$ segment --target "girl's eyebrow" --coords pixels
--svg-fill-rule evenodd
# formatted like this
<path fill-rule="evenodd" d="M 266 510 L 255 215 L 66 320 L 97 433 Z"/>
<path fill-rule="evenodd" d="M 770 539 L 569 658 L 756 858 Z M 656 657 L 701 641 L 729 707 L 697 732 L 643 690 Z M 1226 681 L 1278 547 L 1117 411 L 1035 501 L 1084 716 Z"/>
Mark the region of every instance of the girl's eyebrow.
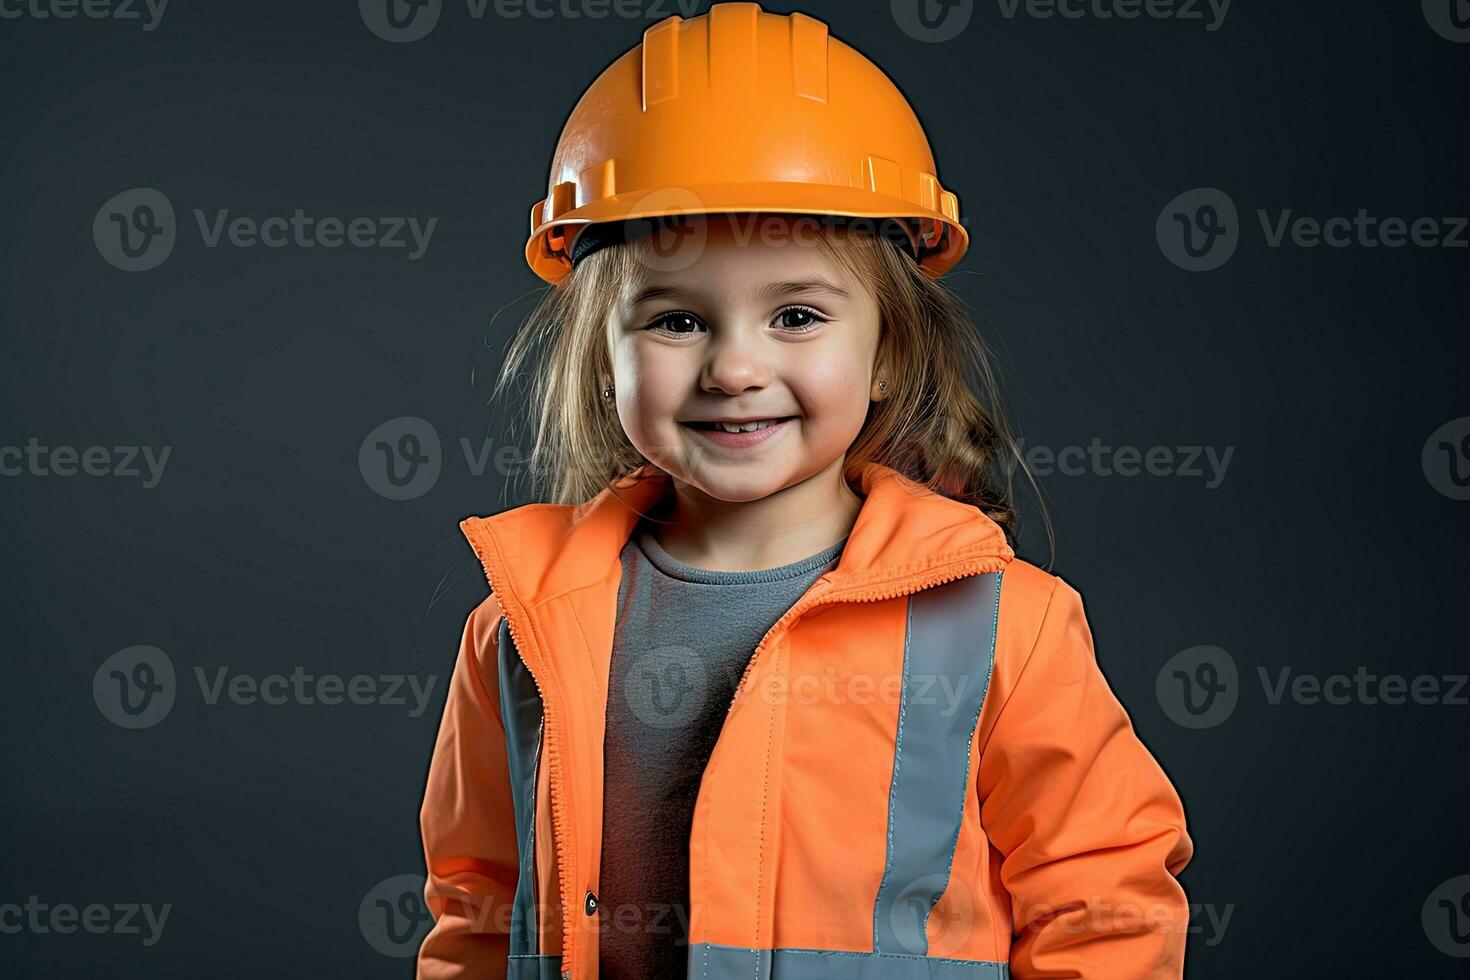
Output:
<path fill-rule="evenodd" d="M 819 277 L 805 279 L 782 281 L 769 283 L 754 292 L 758 299 L 776 299 L 787 295 L 817 292 L 824 292 L 840 299 L 851 299 L 851 293 L 839 285 Z M 696 291 L 688 291 L 675 286 L 655 286 L 642 288 L 628 300 L 629 307 L 635 307 L 641 303 L 667 298 L 691 301 L 699 298 Z"/>
<path fill-rule="evenodd" d="M 841 286 L 820 277 L 814 277 L 807 279 L 771 283 L 756 292 L 762 298 L 774 299 L 793 294 L 815 292 L 825 292 L 843 300 L 851 298 L 850 293 Z"/>

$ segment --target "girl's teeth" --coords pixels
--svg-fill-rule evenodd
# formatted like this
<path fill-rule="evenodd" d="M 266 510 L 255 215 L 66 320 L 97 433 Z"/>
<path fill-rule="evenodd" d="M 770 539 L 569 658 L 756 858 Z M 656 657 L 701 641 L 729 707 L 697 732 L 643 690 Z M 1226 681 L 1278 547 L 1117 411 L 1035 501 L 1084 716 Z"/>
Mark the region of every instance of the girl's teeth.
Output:
<path fill-rule="evenodd" d="M 737 425 L 726 423 L 719 423 L 720 428 L 728 432 L 747 432 L 765 428 L 775 423 L 775 420 L 765 420 Z"/>

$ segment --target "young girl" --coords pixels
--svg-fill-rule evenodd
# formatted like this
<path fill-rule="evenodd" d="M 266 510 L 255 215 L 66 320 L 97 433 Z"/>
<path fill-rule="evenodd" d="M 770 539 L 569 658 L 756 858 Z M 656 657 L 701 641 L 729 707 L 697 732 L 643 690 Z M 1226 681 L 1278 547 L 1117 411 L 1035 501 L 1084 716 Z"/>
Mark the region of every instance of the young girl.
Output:
<path fill-rule="evenodd" d="M 428 777 L 421 817 L 433 926 L 418 952 L 419 977 L 796 979 L 1181 977 L 1188 908 L 1176 875 L 1192 855 L 1180 801 L 1099 672 L 1079 593 L 1013 553 L 1006 533 L 1014 519 L 1000 455 L 1012 446 L 997 421 L 984 350 L 956 298 L 938 281 L 968 246 L 955 195 L 939 185 L 929 144 L 908 103 L 879 69 L 808 16 L 768 14 L 753 3 L 718 3 L 704 16 L 663 20 L 594 82 L 570 115 L 554 158 L 549 195 L 533 208 L 528 263 L 553 286 L 510 352 L 502 384 L 544 343 L 534 374 L 535 470 L 549 477 L 551 500 L 461 523 L 493 591 L 467 620 Z"/>

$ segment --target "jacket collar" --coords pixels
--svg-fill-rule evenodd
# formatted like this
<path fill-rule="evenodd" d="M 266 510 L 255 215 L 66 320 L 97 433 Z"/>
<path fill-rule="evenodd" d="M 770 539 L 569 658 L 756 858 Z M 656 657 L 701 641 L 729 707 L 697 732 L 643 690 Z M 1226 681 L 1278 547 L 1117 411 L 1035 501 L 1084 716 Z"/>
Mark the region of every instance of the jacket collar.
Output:
<path fill-rule="evenodd" d="M 465 518 L 459 525 L 496 586 L 519 604 L 534 605 L 553 597 L 608 581 L 619 566 L 619 555 L 639 519 L 672 489 L 669 475 L 649 464 L 627 475 L 582 505 L 532 503 L 490 516 Z M 999 570 L 1015 556 L 1000 527 L 974 507 L 929 491 L 890 467 L 872 461 L 863 468 L 860 485 L 865 498 L 835 570 L 827 574 L 834 592 L 862 591 L 933 577 L 927 573 L 945 566 L 983 566 Z"/>

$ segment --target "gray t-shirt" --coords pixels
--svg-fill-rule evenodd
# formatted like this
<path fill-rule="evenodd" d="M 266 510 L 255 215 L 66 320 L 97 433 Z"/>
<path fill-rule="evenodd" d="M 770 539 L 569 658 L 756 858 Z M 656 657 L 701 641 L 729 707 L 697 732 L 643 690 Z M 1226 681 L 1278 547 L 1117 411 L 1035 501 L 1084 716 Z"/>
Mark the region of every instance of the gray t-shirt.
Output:
<path fill-rule="evenodd" d="M 664 551 L 644 520 L 635 528 L 621 554 L 622 570 L 610 671 L 606 726 L 602 859 L 598 894 L 600 909 L 599 975 L 605 980 L 639 980 L 686 977 L 688 942 L 688 847 L 696 794 L 738 683 L 760 639 L 820 576 L 836 567 L 847 538 L 801 561 L 767 570 L 740 572 L 709 571 L 686 565 Z"/>

